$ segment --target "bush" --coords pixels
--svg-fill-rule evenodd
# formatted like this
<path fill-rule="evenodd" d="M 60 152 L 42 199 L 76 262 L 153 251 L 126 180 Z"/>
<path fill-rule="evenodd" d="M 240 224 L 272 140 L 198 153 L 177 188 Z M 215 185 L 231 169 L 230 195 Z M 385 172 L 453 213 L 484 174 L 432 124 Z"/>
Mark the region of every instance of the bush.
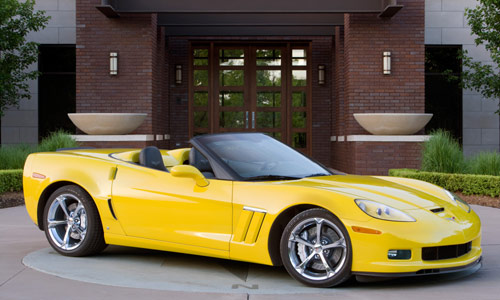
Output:
<path fill-rule="evenodd" d="M 44 138 L 38 146 L 25 145 L 7 146 L 0 147 L 0 170 L 21 169 L 24 167 L 24 163 L 28 155 L 35 152 L 42 152 L 55 151 L 60 148 L 69 148 L 78 147 L 79 145 L 70 135 L 69 133 L 62 131 L 57 131 L 52 133 L 46 138 Z"/>
<path fill-rule="evenodd" d="M 16 146 L 5 146 L 0 148 L 0 170 L 18 169 L 22 169 L 25 161 L 28 155 L 36 151 L 36 146 L 24 145 L 18 145 Z"/>
<path fill-rule="evenodd" d="M 482 152 L 470 158 L 467 162 L 467 173 L 476 174 L 490 175 L 495 176 L 500 176 L 500 153 L 496 152 Z"/>
<path fill-rule="evenodd" d="M 11 192 L 22 191 L 23 170 L 0 170 L 0 194 L 7 192 Z"/>
<path fill-rule="evenodd" d="M 445 173 L 429 172 L 407 169 L 392 169 L 388 171 L 390 176 L 402 177 L 416 179 L 428 182 L 442 187 L 453 192 L 460 191 L 466 195 L 483 195 L 493 197 L 498 197 L 500 194 L 500 176 L 465 174 L 455 174 Z"/>
<path fill-rule="evenodd" d="M 71 137 L 70 133 L 61 130 L 59 131 L 53 132 L 47 137 L 42 140 L 38 147 L 37 152 L 44 152 L 55 151 L 61 148 L 72 148 L 77 147 L 80 145 Z"/>
<path fill-rule="evenodd" d="M 454 173 L 463 173 L 466 168 L 465 162 L 461 148 L 457 141 L 453 139 L 449 132 L 442 130 L 438 130 L 431 133 L 431 138 L 423 145 L 422 156 L 422 170 L 429 172 Z"/>

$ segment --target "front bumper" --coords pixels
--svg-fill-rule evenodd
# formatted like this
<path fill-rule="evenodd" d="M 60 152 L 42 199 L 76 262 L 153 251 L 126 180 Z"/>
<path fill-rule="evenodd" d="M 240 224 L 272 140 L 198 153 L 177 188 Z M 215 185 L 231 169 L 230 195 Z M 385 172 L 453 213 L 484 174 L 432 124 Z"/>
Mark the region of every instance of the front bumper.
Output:
<path fill-rule="evenodd" d="M 450 273 L 468 271 L 475 271 L 479 270 L 482 266 L 482 255 L 477 260 L 471 263 L 464 266 L 452 267 L 444 268 L 426 269 L 422 269 L 415 272 L 391 273 L 384 273 L 362 272 L 352 272 L 352 274 L 357 276 L 380 277 L 386 277 L 393 278 L 413 276 L 429 275 L 433 275 Z"/>
<path fill-rule="evenodd" d="M 460 270 L 477 265 L 482 255 L 481 242 L 481 223 L 474 211 L 453 221 L 443 218 L 427 218 L 424 211 L 419 216 L 417 211 L 412 213 L 418 222 L 391 222 L 372 219 L 367 222 L 345 222 L 351 241 L 353 251 L 352 270 L 353 274 L 382 274 L 378 276 L 393 277 L 398 274 L 407 274 L 406 276 L 420 275 Z M 428 247 L 438 247 L 452 245 L 462 245 L 470 242 L 470 251 L 459 256 L 443 259 L 427 260 L 422 254 L 422 249 Z M 411 250 L 411 255 L 410 259 L 389 259 L 388 250 Z M 381 234 L 370 234 L 354 232 L 351 226 L 358 226 L 378 230 Z"/>

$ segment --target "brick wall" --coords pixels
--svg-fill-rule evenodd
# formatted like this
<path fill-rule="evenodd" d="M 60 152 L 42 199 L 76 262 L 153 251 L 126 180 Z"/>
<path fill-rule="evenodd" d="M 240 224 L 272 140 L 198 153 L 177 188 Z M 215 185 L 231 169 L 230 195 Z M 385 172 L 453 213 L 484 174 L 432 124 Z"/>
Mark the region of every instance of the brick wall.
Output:
<path fill-rule="evenodd" d="M 332 134 L 331 130 L 332 118 L 332 109 L 335 102 L 333 90 L 334 82 L 332 56 L 334 55 L 333 46 L 333 37 L 311 37 L 312 53 L 312 116 L 307 116 L 312 118 L 312 157 L 324 164 L 330 166 L 331 164 L 331 148 L 330 137 Z M 325 65 L 325 85 L 319 85 L 318 83 L 318 65 Z"/>
<path fill-rule="evenodd" d="M 399 0 L 404 8 L 391 19 L 381 19 L 372 14 L 345 14 L 344 19 L 344 28 L 337 28 L 335 39 L 336 86 L 334 90 L 337 101 L 334 107 L 334 135 L 339 136 L 369 134 L 354 120 L 353 113 L 380 112 L 410 112 L 421 113 L 425 112 L 424 56 L 425 52 L 424 39 L 424 0 Z M 363 174 L 386 174 L 389 168 L 420 168 L 420 143 L 332 142 L 332 167 L 348 173 Z M 390 51 L 392 55 L 392 71 L 390 75 L 382 75 L 382 60 L 384 51 Z"/>
<path fill-rule="evenodd" d="M 94 7 L 101 4 L 100 0 L 81 1 L 77 0 L 76 7 L 76 45 L 77 58 L 76 63 L 76 112 L 139 112 L 148 114 L 146 121 L 133 133 L 166 133 L 165 123 L 152 120 L 158 120 L 157 114 L 164 113 L 160 105 L 160 112 L 152 111 L 157 109 L 162 96 L 161 78 L 163 54 L 161 54 L 163 37 L 158 32 L 155 14 L 123 14 L 118 18 L 107 18 Z M 118 52 L 118 76 L 109 76 L 109 52 Z"/>
<path fill-rule="evenodd" d="M 425 104 L 424 57 L 425 52 L 424 39 L 424 0 L 401 0 L 397 2 L 405 7 L 392 18 L 387 20 L 379 18 L 375 15 L 345 14 L 345 85 L 347 106 L 346 115 L 347 119 L 346 126 L 347 134 L 367 134 L 353 118 L 352 114 L 359 112 L 425 112 Z M 384 51 L 392 51 L 392 75 L 382 75 L 382 59 Z"/>
<path fill-rule="evenodd" d="M 347 142 L 347 147 L 352 158 L 352 162 L 350 165 L 350 173 L 365 175 L 372 175 L 374 174 L 387 175 L 389 169 L 396 168 L 420 168 L 421 161 L 420 157 L 421 143 L 409 142 Z"/>
<path fill-rule="evenodd" d="M 167 44 L 168 59 L 167 66 L 169 77 L 168 85 L 169 89 L 169 96 L 168 100 L 169 104 L 169 126 L 171 139 L 170 142 L 170 148 L 187 147 L 189 140 L 189 116 L 188 112 L 189 106 L 189 98 L 188 94 L 189 82 L 189 42 L 186 38 L 174 37 L 169 37 Z M 182 84 L 176 84 L 175 82 L 175 65 L 182 65 Z"/>

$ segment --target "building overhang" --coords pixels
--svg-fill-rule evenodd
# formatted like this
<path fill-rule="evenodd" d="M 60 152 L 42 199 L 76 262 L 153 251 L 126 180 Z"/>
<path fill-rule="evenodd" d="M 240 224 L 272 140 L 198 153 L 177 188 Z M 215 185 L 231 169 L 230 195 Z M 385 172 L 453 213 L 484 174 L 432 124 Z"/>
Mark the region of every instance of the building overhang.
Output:
<path fill-rule="evenodd" d="M 163 0 L 101 0 L 101 5 L 95 7 L 108 17 L 115 18 L 122 14 L 139 13 L 158 13 L 158 25 L 166 27 L 166 35 L 333 35 L 335 26 L 343 25 L 345 13 L 375 13 L 384 18 L 390 18 L 404 6 L 397 4 L 397 0 L 332 0 L 328 1 L 320 0 L 301 1 L 297 0 L 257 0 L 247 1 L 225 0 L 185 0 L 181 1 Z"/>

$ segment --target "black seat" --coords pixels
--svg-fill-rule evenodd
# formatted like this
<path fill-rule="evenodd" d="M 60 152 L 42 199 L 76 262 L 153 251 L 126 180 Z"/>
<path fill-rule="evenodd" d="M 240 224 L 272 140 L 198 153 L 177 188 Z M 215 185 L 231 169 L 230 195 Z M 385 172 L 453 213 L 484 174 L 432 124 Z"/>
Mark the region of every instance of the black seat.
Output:
<path fill-rule="evenodd" d="M 189 156 L 189 165 L 190 165 L 197 168 L 206 178 L 215 178 L 215 176 L 213 172 L 213 170 L 209 162 L 197 149 L 193 147 L 190 151 Z"/>
<path fill-rule="evenodd" d="M 150 168 L 162 171 L 167 171 L 167 170 L 163 162 L 162 156 L 161 153 L 157 147 L 153 146 L 148 146 L 141 150 L 139 157 L 139 161 L 140 165 Z"/>

